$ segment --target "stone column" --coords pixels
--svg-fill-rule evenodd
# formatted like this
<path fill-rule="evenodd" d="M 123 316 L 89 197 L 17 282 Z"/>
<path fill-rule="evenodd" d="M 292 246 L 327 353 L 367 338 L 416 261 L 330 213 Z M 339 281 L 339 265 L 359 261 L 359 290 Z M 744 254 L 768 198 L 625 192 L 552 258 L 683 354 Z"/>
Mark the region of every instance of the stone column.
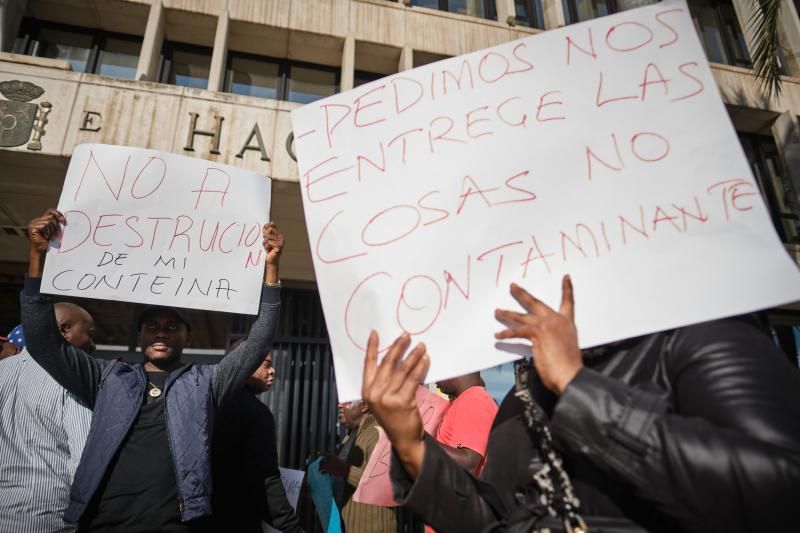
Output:
<path fill-rule="evenodd" d="M 353 33 L 348 33 L 344 42 L 342 54 L 340 81 L 340 91 L 344 92 L 353 88 L 354 81 L 355 59 L 355 38 Z"/>
<path fill-rule="evenodd" d="M 502 23 L 507 23 L 512 24 L 516 14 L 514 3 L 514 0 L 495 0 L 496 11 L 497 15 L 497 20 Z"/>
<path fill-rule="evenodd" d="M 150 9 L 137 68 L 136 76 L 136 80 L 157 81 L 159 63 L 165 30 L 165 15 L 162 0 L 153 0 Z"/>
<path fill-rule="evenodd" d="M 224 87 L 225 79 L 227 52 L 228 54 L 229 20 L 229 15 L 227 9 L 219 14 L 210 66 L 209 77 L 207 89 L 213 91 L 222 91 Z"/>
<path fill-rule="evenodd" d="M 558 28 L 564 26 L 566 23 L 566 18 L 563 7 L 562 0 L 541 0 L 544 19 L 544 28 L 548 30 Z"/>
<path fill-rule="evenodd" d="M 414 67 L 413 60 L 413 49 L 408 45 L 404 45 L 401 51 L 398 66 L 398 72 L 412 69 Z"/>
<path fill-rule="evenodd" d="M 19 33 L 21 22 L 27 6 L 27 0 L 0 0 L 0 51 L 9 52 L 12 50 L 14 42 Z"/>
<path fill-rule="evenodd" d="M 788 74 L 794 77 L 800 77 L 800 20 L 795 3 L 788 0 L 782 0 L 781 11 L 779 18 L 779 38 L 783 56 Z"/>

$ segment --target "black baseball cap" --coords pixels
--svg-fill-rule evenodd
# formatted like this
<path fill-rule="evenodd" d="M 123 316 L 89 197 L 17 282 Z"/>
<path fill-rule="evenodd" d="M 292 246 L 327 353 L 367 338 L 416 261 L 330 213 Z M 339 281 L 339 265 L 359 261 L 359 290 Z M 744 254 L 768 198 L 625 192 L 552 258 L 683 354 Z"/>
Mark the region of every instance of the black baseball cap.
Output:
<path fill-rule="evenodd" d="M 148 316 L 158 311 L 167 311 L 174 314 L 186 325 L 188 330 L 191 331 L 192 325 L 186 309 L 168 306 L 147 306 L 139 312 L 136 322 L 137 327 L 137 331 L 141 330 L 142 325 Z"/>

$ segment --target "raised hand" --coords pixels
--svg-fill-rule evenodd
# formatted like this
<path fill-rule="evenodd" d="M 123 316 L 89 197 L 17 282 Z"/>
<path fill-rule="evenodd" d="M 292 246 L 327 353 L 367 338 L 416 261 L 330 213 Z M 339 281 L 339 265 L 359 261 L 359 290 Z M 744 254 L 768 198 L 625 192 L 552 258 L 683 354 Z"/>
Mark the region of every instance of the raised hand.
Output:
<path fill-rule="evenodd" d="M 264 225 L 262 229 L 262 244 L 267 254 L 266 259 L 267 264 L 277 264 L 284 246 L 285 242 L 283 235 L 274 223 L 272 222 Z"/>
<path fill-rule="evenodd" d="M 530 340 L 534 365 L 544 385 L 558 395 L 562 394 L 569 383 L 583 366 L 581 354 L 578 344 L 577 331 L 574 324 L 574 305 L 573 288 L 569 276 L 565 275 L 562 281 L 562 300 L 558 313 L 517 285 L 511 283 L 511 294 L 527 313 L 520 313 L 508 310 L 496 310 L 494 315 L 497 319 L 511 325 L 506 329 L 494 335 L 498 339 L 520 338 Z"/>
<path fill-rule="evenodd" d="M 379 339 L 377 332 L 371 331 L 368 343 L 363 376 L 362 395 L 372 413 L 386 433 L 407 473 L 413 478 L 417 476 L 421 468 L 424 455 L 423 426 L 416 402 L 416 389 L 426 375 L 430 362 L 425 345 L 421 343 L 416 346 L 404 360 L 403 356 L 410 345 L 410 336 L 406 333 L 395 340 L 384 359 L 379 364 L 377 360 Z"/>
<path fill-rule="evenodd" d="M 63 214 L 58 211 L 54 208 L 49 208 L 41 215 L 30 222 L 28 226 L 28 237 L 32 251 L 43 253 L 47 252 L 49 241 L 56 237 L 59 231 L 60 224 L 66 225 L 66 219 Z"/>

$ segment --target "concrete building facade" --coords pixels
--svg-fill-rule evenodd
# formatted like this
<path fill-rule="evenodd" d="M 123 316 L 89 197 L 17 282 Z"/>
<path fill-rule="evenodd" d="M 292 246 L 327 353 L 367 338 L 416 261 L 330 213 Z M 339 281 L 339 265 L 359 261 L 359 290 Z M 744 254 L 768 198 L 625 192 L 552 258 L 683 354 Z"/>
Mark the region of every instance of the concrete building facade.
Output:
<path fill-rule="evenodd" d="M 294 160 L 290 111 L 303 104 L 399 71 L 583 20 L 646 4 L 649 0 L 0 0 L 0 250 L 1 324 L 11 326 L 18 308 L 16 298 L 28 253 L 24 229 L 30 219 L 57 202 L 70 156 L 76 145 L 88 142 L 141 146 L 241 166 L 273 178 L 273 218 L 282 227 L 290 244 L 283 259 L 282 276 L 290 287 L 314 291 L 314 272 L 304 223 L 297 166 Z M 754 40 L 746 24 L 752 12 L 752 0 L 689 0 L 689 6 L 727 108 L 754 169 L 778 231 L 790 252 L 800 260 L 800 21 L 795 3 L 783 0 L 780 28 L 780 58 L 784 73 L 781 97 L 764 97 L 749 66 Z M 130 344 L 129 318 L 115 302 L 92 304 L 104 320 L 100 342 L 110 347 Z M 209 333 L 197 341 L 215 355 L 240 333 L 236 320 L 205 312 L 200 319 Z M 768 314 L 785 346 L 797 346 L 800 330 L 800 308 L 789 306 Z"/>

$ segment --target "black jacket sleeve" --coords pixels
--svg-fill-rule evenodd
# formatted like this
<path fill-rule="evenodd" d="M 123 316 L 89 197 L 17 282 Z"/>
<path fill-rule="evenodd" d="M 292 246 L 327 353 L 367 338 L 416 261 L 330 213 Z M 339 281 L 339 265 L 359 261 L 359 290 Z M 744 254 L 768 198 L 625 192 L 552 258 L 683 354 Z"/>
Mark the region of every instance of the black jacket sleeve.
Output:
<path fill-rule="evenodd" d="M 101 377 L 102 369 L 113 362 L 93 358 L 85 352 L 67 343 L 59 331 L 55 316 L 54 305 L 51 297 L 40 293 L 41 278 L 25 278 L 25 284 L 21 297 L 21 317 L 27 349 L 35 361 L 47 371 L 50 376 L 87 406 L 93 409 Z"/>
<path fill-rule="evenodd" d="M 270 350 L 276 333 L 280 314 L 280 288 L 265 286 L 262 290 L 259 314 L 256 320 L 252 325 L 247 339 L 223 358 L 221 362 L 214 366 L 212 381 L 213 397 L 218 408 L 232 398 L 244 385 L 247 380 L 263 361 Z"/>
<path fill-rule="evenodd" d="M 252 440 L 260 449 L 260 453 L 256 452 L 259 469 L 263 472 L 263 480 L 265 504 L 262 519 L 276 529 L 284 533 L 299 533 L 301 529 L 300 520 L 288 501 L 278 465 L 278 461 L 274 418 L 269 410 L 264 406 L 265 413 L 262 417 L 262 426 L 257 428 L 262 438 L 256 438 Z"/>
<path fill-rule="evenodd" d="M 410 509 L 435 529 L 443 533 L 474 531 L 487 531 L 498 522 L 497 510 L 491 504 L 499 501 L 494 492 L 493 487 L 475 478 L 447 455 L 430 435 L 426 434 L 423 465 L 417 478 L 412 482 L 405 472 L 396 455 L 392 454 L 391 475 L 395 499 L 402 505 Z"/>
<path fill-rule="evenodd" d="M 777 531 L 796 521 L 795 508 L 800 496 L 800 376 L 770 340 L 751 326 L 731 321 L 717 321 L 677 330 L 670 335 L 661 352 L 673 396 L 670 401 L 662 395 L 630 385 L 588 369 L 582 369 L 556 404 L 551 429 L 557 445 L 567 455 L 584 457 L 608 474 L 610 481 L 631 486 L 635 497 L 655 512 L 672 520 L 685 531 Z"/>
<path fill-rule="evenodd" d="M 299 533 L 301 529 L 300 521 L 294 510 L 288 502 L 283 484 L 281 478 L 279 471 L 277 474 L 268 475 L 265 480 L 265 493 L 267 501 L 267 509 L 263 520 L 283 533 Z"/>

